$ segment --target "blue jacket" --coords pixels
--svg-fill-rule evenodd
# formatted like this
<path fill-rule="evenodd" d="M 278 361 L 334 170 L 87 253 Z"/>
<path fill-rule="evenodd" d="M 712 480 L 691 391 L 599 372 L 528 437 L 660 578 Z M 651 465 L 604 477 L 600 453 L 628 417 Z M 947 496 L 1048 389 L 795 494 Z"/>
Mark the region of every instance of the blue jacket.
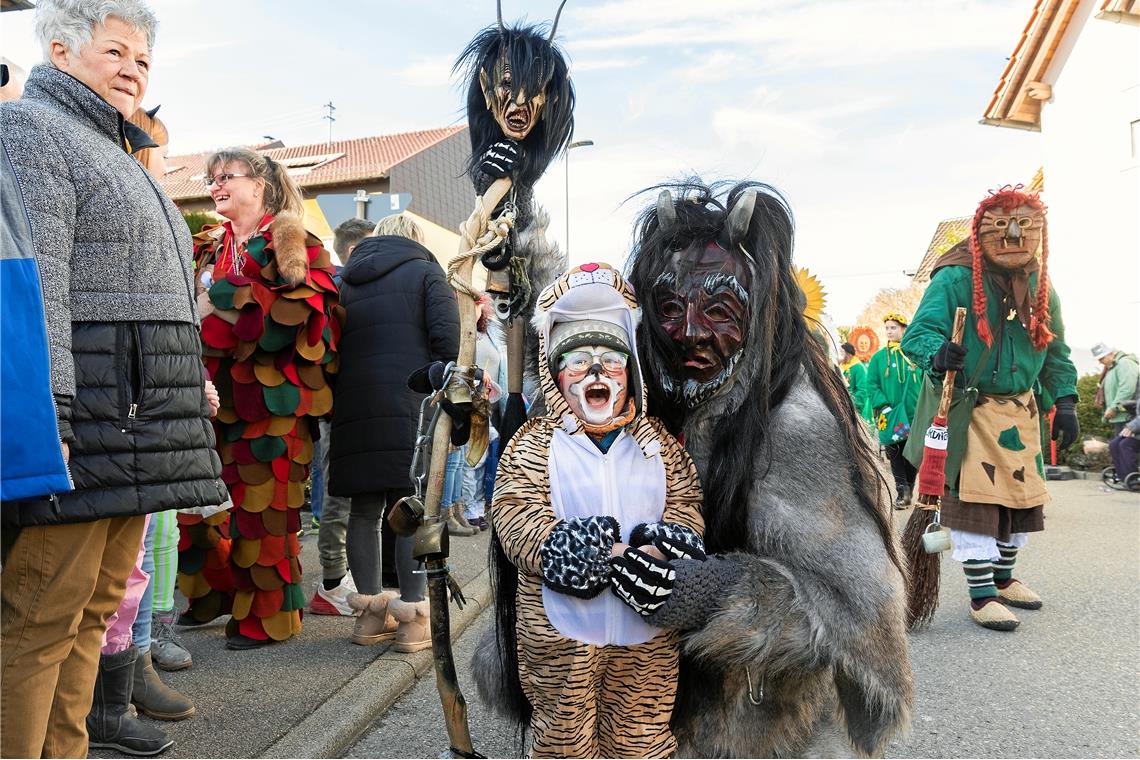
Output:
<path fill-rule="evenodd" d="M 0 312 L 0 442 L 0 501 L 37 499 L 73 489 L 63 458 L 55 405 L 52 397 L 47 332 L 43 295 L 22 192 L 12 168 L 6 145 L 0 140 Z"/>

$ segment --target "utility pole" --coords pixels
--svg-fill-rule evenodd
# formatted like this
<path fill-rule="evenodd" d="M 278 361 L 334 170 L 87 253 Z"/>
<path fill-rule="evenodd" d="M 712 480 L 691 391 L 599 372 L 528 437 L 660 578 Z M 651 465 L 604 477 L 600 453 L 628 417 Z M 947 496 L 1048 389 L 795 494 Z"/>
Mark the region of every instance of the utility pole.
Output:
<path fill-rule="evenodd" d="M 333 114 L 336 109 L 331 101 L 322 106 L 327 109 L 327 114 L 321 118 L 328 120 L 329 124 L 328 130 L 328 139 L 327 144 L 331 145 L 332 139 L 332 127 L 333 123 L 336 119 Z"/>

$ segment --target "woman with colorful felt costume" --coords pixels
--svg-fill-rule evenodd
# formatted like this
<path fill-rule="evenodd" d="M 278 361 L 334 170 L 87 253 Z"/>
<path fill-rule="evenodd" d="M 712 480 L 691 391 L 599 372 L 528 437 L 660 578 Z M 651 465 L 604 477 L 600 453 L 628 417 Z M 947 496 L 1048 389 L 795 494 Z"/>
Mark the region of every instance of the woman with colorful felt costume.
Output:
<path fill-rule="evenodd" d="M 1049 281 L 1046 268 L 1048 254 L 1045 206 L 1038 197 L 1008 186 L 984 199 L 976 211 L 970 237 L 941 257 L 901 347 L 912 360 L 938 376 L 951 369 L 980 392 L 966 432 L 967 442 L 956 483 L 950 483 L 941 504 L 941 524 L 951 529 L 954 560 L 962 562 L 971 599 L 970 616 L 978 625 L 995 630 L 1013 630 L 1020 622 L 1004 605 L 1038 610 L 1043 600 L 1012 575 L 1017 553 L 1027 544 L 1030 533 L 1044 530 L 1043 506 L 1049 499 L 1044 477 L 1041 450 L 1042 417 L 1053 405 L 1057 406 L 1051 432 L 1062 450 L 1078 438 L 1076 373 L 1065 338 L 1059 300 Z M 954 314 L 958 306 L 972 309 L 961 345 L 949 340 Z"/>
<path fill-rule="evenodd" d="M 333 397 L 325 375 L 336 370 L 335 350 L 342 322 L 330 255 L 301 225 L 301 194 L 280 163 L 250 150 L 238 148 L 217 152 L 207 161 L 207 183 L 218 213 L 229 221 L 202 231 L 196 238 L 196 278 L 206 367 L 220 394 L 221 404 L 216 423 L 224 476 L 234 507 L 208 517 L 181 515 L 179 587 L 192 602 L 179 624 L 200 624 L 232 612 L 227 628 L 227 648 L 250 649 L 299 634 L 304 603 L 297 533 L 312 454 L 312 430 L 317 418 L 330 412 Z"/>
<path fill-rule="evenodd" d="M 907 330 L 908 319 L 899 313 L 890 313 L 883 318 L 888 340 L 887 345 L 872 356 L 868 366 L 867 375 L 869 402 L 872 409 L 872 418 L 878 431 L 880 443 L 884 446 L 896 485 L 895 508 L 902 509 L 910 504 L 917 470 L 902 454 L 910 433 L 910 426 L 917 402 L 922 378 L 922 371 L 904 355 L 900 348 L 900 343 Z"/>

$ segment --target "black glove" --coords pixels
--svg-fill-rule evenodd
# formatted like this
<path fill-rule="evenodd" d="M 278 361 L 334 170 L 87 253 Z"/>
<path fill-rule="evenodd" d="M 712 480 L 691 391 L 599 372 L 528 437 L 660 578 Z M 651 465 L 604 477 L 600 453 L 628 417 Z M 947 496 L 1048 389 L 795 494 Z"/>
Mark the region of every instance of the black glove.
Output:
<path fill-rule="evenodd" d="M 949 370 L 962 371 L 965 365 L 964 361 L 967 351 L 961 344 L 946 340 L 933 357 L 931 362 L 932 368 L 936 373 L 943 374 Z"/>
<path fill-rule="evenodd" d="M 620 540 L 620 526 L 617 520 L 611 516 L 592 516 L 587 518 L 572 518 L 557 525 L 540 548 L 540 565 L 544 584 L 554 591 L 582 598 L 593 598 L 608 585 L 610 574 L 610 553 L 615 543 Z"/>
<path fill-rule="evenodd" d="M 1063 451 L 1075 442 L 1080 437 L 1080 426 L 1076 412 L 1077 396 L 1064 396 L 1055 401 L 1055 413 L 1052 425 L 1051 438 L 1058 442 L 1058 448 Z"/>
<path fill-rule="evenodd" d="M 610 583 L 612 591 L 635 611 L 643 617 L 651 615 L 666 603 L 672 593 L 676 574 L 672 562 L 659 560 L 635 548 L 630 547 L 626 549 L 620 557 L 612 557 L 609 561 L 612 568 Z"/>
<path fill-rule="evenodd" d="M 649 544 L 658 548 L 667 559 L 689 559 L 702 560 L 706 559 L 705 548 L 702 538 L 693 530 L 681 524 L 666 522 L 653 522 L 638 524 L 631 533 L 629 544 L 635 548 Z"/>
<path fill-rule="evenodd" d="M 511 176 L 521 156 L 521 148 L 518 142 L 512 139 L 504 139 L 491 145 L 480 158 L 479 169 L 485 174 L 496 179 Z"/>

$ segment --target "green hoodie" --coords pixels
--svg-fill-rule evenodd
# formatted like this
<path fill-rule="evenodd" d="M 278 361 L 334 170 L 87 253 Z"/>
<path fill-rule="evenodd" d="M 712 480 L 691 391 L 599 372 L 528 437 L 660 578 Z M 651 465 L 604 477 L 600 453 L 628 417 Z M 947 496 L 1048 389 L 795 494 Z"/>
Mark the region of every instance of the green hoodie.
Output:
<path fill-rule="evenodd" d="M 1129 418 L 1129 414 L 1123 414 L 1123 402 L 1135 399 L 1137 390 L 1137 382 L 1140 377 L 1140 369 L 1136 356 L 1132 354 L 1123 354 L 1118 352 L 1113 365 L 1105 375 L 1104 383 L 1105 413 L 1114 408 L 1118 413 L 1109 421 L 1115 423 L 1123 423 Z"/>
<path fill-rule="evenodd" d="M 867 420 L 871 420 L 871 411 L 868 405 L 869 393 L 867 379 L 867 366 L 855 358 L 850 364 L 840 365 L 856 411 L 859 415 Z"/>

